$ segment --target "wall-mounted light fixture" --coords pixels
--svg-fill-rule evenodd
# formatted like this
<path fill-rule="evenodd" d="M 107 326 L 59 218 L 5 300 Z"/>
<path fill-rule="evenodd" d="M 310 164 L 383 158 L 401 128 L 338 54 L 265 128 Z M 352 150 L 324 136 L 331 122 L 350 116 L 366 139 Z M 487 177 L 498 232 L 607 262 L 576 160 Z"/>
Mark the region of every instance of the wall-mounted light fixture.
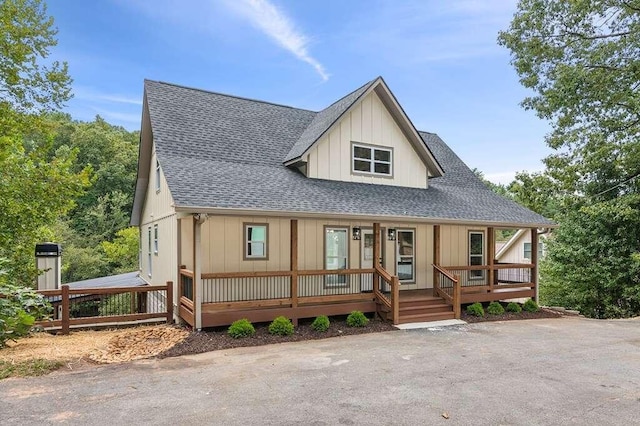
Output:
<path fill-rule="evenodd" d="M 387 234 L 388 240 L 392 241 L 396 240 L 396 230 L 392 228 L 389 228 L 387 232 Z"/>
<path fill-rule="evenodd" d="M 361 238 L 361 228 L 359 227 L 353 227 L 352 230 L 352 236 L 353 240 L 360 240 Z"/>

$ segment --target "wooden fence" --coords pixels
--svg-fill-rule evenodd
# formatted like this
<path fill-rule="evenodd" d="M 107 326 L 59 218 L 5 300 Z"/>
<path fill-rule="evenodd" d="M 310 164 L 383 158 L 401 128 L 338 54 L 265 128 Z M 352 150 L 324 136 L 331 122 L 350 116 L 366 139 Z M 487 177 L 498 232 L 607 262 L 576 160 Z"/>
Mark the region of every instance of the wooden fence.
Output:
<path fill-rule="evenodd" d="M 135 322 L 165 321 L 169 323 L 173 323 L 173 283 L 168 281 L 166 285 L 102 288 L 71 288 L 67 285 L 62 285 L 60 289 L 50 290 L 42 290 L 36 291 L 45 297 L 54 307 L 53 319 L 37 322 L 36 325 L 49 329 L 59 329 L 62 334 L 68 334 L 71 326 L 83 326 L 88 327 L 102 325 L 108 323 L 116 325 Z"/>

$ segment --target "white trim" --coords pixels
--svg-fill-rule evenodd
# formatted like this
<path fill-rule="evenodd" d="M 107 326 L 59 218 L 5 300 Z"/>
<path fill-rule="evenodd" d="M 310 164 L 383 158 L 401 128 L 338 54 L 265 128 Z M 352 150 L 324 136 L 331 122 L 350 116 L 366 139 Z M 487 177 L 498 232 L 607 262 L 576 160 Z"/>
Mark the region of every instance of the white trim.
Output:
<path fill-rule="evenodd" d="M 399 281 L 402 283 L 416 283 L 416 229 L 408 229 L 396 228 L 396 274 L 399 278 L 399 272 L 398 268 L 400 263 L 401 257 L 406 258 L 411 257 L 411 261 L 412 271 L 410 279 L 400 279 Z M 412 233 L 412 255 L 401 255 L 399 251 L 400 249 L 400 233 Z"/>
<path fill-rule="evenodd" d="M 323 244 L 324 250 L 323 257 L 324 255 L 324 265 L 325 269 L 330 270 L 327 261 L 328 257 L 327 250 L 328 246 L 327 241 L 327 235 L 329 231 L 334 232 L 345 232 L 345 257 L 336 256 L 332 256 L 332 259 L 345 259 L 345 268 L 349 269 L 350 234 L 350 228 L 347 226 L 326 226 L 324 229 L 324 240 Z M 349 285 L 349 276 L 343 275 L 338 275 L 338 277 L 344 278 L 344 282 L 328 283 L 327 279 L 333 277 L 330 275 L 325 276 L 324 286 L 328 288 L 339 287 L 343 287 Z"/>
<path fill-rule="evenodd" d="M 375 146 L 354 142 L 351 143 L 351 169 L 352 173 L 374 175 L 372 176 L 393 177 L 393 149 L 388 147 Z M 355 168 L 355 161 L 365 162 L 369 162 L 369 171 L 357 170 Z M 367 149 L 370 153 L 369 158 L 357 157 L 355 152 L 356 148 Z M 375 164 L 385 164 L 389 166 L 389 173 L 375 172 Z M 377 160 L 375 158 L 376 151 L 385 152 L 389 154 L 389 161 Z"/>
<path fill-rule="evenodd" d="M 499 249 L 495 255 L 495 259 L 498 260 L 521 238 L 525 233 L 528 230 L 522 229 L 518 229 L 518 231 Z"/>
<path fill-rule="evenodd" d="M 470 267 L 472 265 L 471 260 L 472 257 L 476 258 L 480 256 L 481 260 L 480 265 L 485 265 L 485 258 L 486 254 L 485 243 L 486 245 L 485 232 L 483 231 L 468 231 L 468 263 Z M 471 254 L 471 246 L 472 248 L 471 240 L 473 235 L 480 235 L 482 239 L 481 244 L 482 254 Z M 469 280 L 479 280 L 485 278 L 485 270 L 470 270 L 469 273 Z M 479 274 L 474 276 L 474 273 L 479 273 Z"/>

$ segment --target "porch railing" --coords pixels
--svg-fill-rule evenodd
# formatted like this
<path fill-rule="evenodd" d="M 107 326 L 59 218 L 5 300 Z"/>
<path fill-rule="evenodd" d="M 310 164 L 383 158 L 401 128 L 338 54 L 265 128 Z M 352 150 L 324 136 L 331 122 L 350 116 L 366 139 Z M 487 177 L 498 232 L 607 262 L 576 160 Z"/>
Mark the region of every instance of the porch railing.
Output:
<path fill-rule="evenodd" d="M 182 268 L 180 272 L 178 290 L 178 308 L 180 317 L 192 326 L 195 326 L 194 292 L 194 275 L 192 271 Z"/>
<path fill-rule="evenodd" d="M 458 277 L 463 292 L 481 290 L 493 291 L 503 289 L 528 287 L 531 288 L 534 284 L 532 277 L 532 271 L 536 266 L 532 264 L 513 264 L 501 263 L 492 265 L 456 266 L 441 266 L 440 268 L 448 272 L 452 275 Z"/>
<path fill-rule="evenodd" d="M 373 290 L 377 300 L 389 310 L 393 324 L 398 324 L 400 319 L 399 310 L 399 306 L 400 298 L 399 294 L 400 286 L 398 277 L 390 274 L 383 268 L 379 266 L 376 266 L 374 271 L 373 282 Z"/>
<path fill-rule="evenodd" d="M 433 265 L 434 271 L 434 295 L 442 297 L 449 304 L 453 306 L 454 310 L 454 315 L 456 319 L 459 319 L 461 315 L 461 296 L 460 298 L 461 290 L 459 277 L 455 275 L 450 271 L 435 264 Z"/>

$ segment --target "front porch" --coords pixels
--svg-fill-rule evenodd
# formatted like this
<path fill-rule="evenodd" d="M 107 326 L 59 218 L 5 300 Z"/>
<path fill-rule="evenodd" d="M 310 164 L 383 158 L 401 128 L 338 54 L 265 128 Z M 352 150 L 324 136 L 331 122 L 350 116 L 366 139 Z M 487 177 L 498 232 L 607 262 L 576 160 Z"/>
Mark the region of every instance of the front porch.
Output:
<path fill-rule="evenodd" d="M 536 291 L 536 258 L 529 264 L 496 264 L 492 239 L 493 229 L 489 228 L 487 264 L 470 266 L 440 266 L 441 252 L 440 225 L 433 225 L 431 262 L 417 263 L 425 269 L 418 276 L 427 277 L 407 285 L 401 283 L 398 276 L 385 269 L 381 261 L 381 223 L 373 223 L 373 267 L 346 269 L 298 269 L 298 220 L 290 219 L 289 270 L 240 272 L 201 272 L 197 247 L 193 248 L 195 269 L 180 268 L 178 286 L 178 313 L 183 320 L 196 328 L 223 326 L 243 317 L 253 322 L 270 321 L 280 315 L 290 318 L 295 323 L 301 318 L 308 318 L 320 315 L 338 315 L 347 314 L 354 310 L 376 314 L 396 324 L 411 322 L 459 318 L 462 304 L 476 302 L 535 297 Z M 193 229 L 194 240 L 199 240 L 198 229 Z"/>

